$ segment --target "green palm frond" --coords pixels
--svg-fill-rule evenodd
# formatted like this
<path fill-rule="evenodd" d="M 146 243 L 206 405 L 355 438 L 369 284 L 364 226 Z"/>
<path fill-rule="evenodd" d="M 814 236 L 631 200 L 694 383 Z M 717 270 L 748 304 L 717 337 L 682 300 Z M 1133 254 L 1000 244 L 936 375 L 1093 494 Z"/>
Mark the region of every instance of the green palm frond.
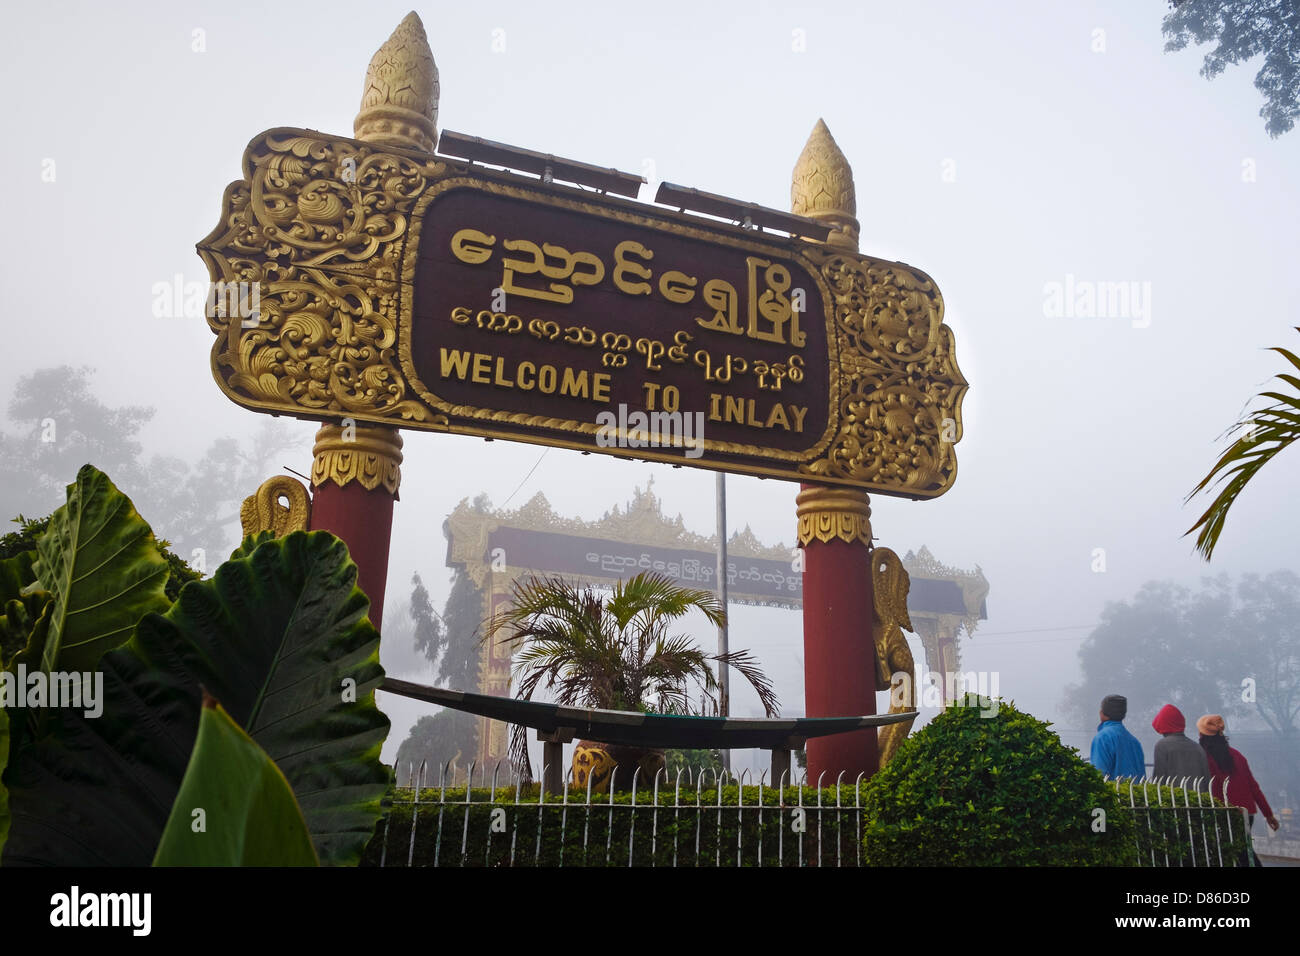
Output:
<path fill-rule="evenodd" d="M 693 608 L 702 611 L 711 624 L 720 625 L 725 621 L 725 612 L 716 596 L 711 591 L 681 587 L 665 576 L 652 573 L 644 573 L 616 584 L 612 596 L 607 605 L 607 610 L 621 631 L 640 615 L 648 622 L 661 618 L 672 620 L 685 615 Z"/>
<path fill-rule="evenodd" d="M 759 667 L 756 661 L 748 651 L 742 650 L 723 655 L 715 655 L 716 659 L 725 660 L 728 666 L 735 668 L 751 685 L 757 694 L 768 717 L 776 717 L 779 712 L 779 701 L 772 684 Z"/>
<path fill-rule="evenodd" d="M 1230 432 L 1245 431 L 1223 454 L 1211 470 L 1188 495 L 1186 501 L 1213 486 L 1221 486 L 1211 504 L 1186 534 L 1199 531 L 1195 549 L 1210 561 L 1223 529 L 1229 510 L 1250 481 L 1265 465 L 1300 437 L 1300 376 L 1280 372 L 1276 377 L 1297 390 L 1295 396 L 1272 390 L 1261 392 L 1256 398 L 1270 400 L 1273 404 L 1253 412 L 1232 428 Z M 1300 372 L 1300 357 L 1286 348 L 1274 347 L 1270 351 L 1280 353 Z"/>
<path fill-rule="evenodd" d="M 560 577 L 532 578 L 516 582 L 510 604 L 487 622 L 484 639 L 523 647 L 513 656 L 512 677 L 516 699 L 530 699 L 543 690 L 563 705 L 625 710 L 654 709 L 662 712 L 691 713 L 691 688 L 698 688 L 706 700 L 715 700 L 719 687 L 712 665 L 721 663 L 735 668 L 754 688 L 769 716 L 776 715 L 778 703 L 770 682 L 746 650 L 720 655 L 702 652 L 688 635 L 668 633 L 672 623 L 696 609 L 714 626 L 726 622 L 725 609 L 711 591 L 681 587 L 665 575 L 649 572 L 616 583 L 606 600 L 592 588 L 579 586 Z M 510 735 L 510 759 L 526 778 L 532 778 L 524 727 L 513 726 Z"/>

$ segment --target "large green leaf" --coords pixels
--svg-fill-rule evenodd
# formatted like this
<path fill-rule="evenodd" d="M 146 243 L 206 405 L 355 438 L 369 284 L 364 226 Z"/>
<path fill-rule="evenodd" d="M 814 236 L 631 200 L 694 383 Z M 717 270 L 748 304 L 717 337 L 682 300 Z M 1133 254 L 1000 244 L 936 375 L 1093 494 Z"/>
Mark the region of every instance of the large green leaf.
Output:
<path fill-rule="evenodd" d="M 84 465 L 67 491 L 67 502 L 52 515 L 47 530 L 37 542 L 36 578 L 55 600 L 40 661 L 41 670 L 87 671 L 93 669 L 102 655 L 126 641 L 141 618 L 149 613 L 165 611 L 169 605 L 164 589 L 169 567 L 159 553 L 150 527 L 108 477 L 90 465 Z"/>
<path fill-rule="evenodd" d="M 316 866 L 318 861 L 299 807 L 287 780 L 267 754 L 237 725 L 213 697 L 205 697 L 194 750 L 155 855 L 155 866 Z"/>
<path fill-rule="evenodd" d="M 23 551 L 11 557 L 0 560 L 0 603 L 5 603 L 19 597 L 24 589 L 35 581 L 36 577 L 33 567 L 35 557 L 31 551 Z"/>
<path fill-rule="evenodd" d="M 18 653 L 27 647 L 35 624 L 51 599 L 49 592 L 28 588 L 36 581 L 33 566 L 36 555 L 28 551 L 0 561 L 0 669 L 4 668 Z"/>
<path fill-rule="evenodd" d="M 38 642 L 43 642 L 52 600 L 47 592 L 36 590 L 23 593 L 36 579 L 33 569 L 34 555 L 30 552 L 22 552 L 12 557 L 0 561 L 0 671 L 4 669 L 30 642 L 39 622 L 41 626 L 41 636 Z M 4 708 L 0 705 L 0 781 L 7 764 L 10 745 L 10 721 Z M 0 852 L 3 851 L 9 828 L 9 816 L 7 792 L 2 782 L 0 782 Z"/>
<path fill-rule="evenodd" d="M 79 711 L 53 710 L 45 734 L 17 750 L 3 779 L 10 792 L 12 825 L 2 862 L 69 865 L 146 865 L 151 861 L 193 749 L 200 713 L 200 684 L 208 690 L 277 764 L 294 789 L 320 860 L 327 865 L 356 862 L 377 821 L 390 772 L 377 758 L 390 723 L 374 704 L 373 692 L 384 677 L 378 658 L 379 635 L 366 617 L 370 602 L 355 585 L 356 569 L 342 541 L 325 532 L 297 533 L 258 545 L 250 555 L 223 563 L 212 579 L 188 584 L 165 615 L 148 615 L 127 645 L 102 657 L 104 713 L 90 720 Z"/>
<path fill-rule="evenodd" d="M 8 669 L 20 659 L 38 661 L 48 635 L 48 625 L 55 607 L 52 597 L 48 592 L 37 590 L 5 602 L 0 608 L 0 669 Z"/>

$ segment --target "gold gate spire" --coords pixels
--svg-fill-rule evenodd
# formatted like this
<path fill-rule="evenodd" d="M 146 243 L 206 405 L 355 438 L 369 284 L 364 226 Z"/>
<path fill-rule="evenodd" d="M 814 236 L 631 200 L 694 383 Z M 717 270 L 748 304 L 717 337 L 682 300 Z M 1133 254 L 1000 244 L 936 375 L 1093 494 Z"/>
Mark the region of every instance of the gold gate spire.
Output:
<path fill-rule="evenodd" d="M 791 210 L 794 214 L 820 220 L 831 226 L 833 230 L 826 240 L 827 244 L 858 250 L 859 223 L 856 217 L 856 201 L 852 169 L 823 120 L 819 118 L 794 168 L 791 189 Z"/>
<path fill-rule="evenodd" d="M 439 75 L 420 17 L 412 10 L 370 60 L 360 110 L 354 121 L 354 137 L 369 142 L 432 152 L 435 144 L 439 91 Z"/>

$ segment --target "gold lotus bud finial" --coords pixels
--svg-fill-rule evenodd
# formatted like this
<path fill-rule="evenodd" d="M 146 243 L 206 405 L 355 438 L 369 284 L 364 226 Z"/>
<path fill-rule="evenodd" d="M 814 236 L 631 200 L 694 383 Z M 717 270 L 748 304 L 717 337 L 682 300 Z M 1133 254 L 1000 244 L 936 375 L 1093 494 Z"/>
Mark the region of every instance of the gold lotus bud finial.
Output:
<path fill-rule="evenodd" d="M 354 137 L 369 142 L 433 152 L 435 142 L 439 89 L 438 72 L 420 17 L 412 10 L 370 60 L 360 110 L 354 121 Z"/>
<path fill-rule="evenodd" d="M 819 118 L 794 168 L 791 191 L 791 210 L 794 214 L 820 220 L 833 228 L 826 243 L 857 250 L 859 234 L 852 169 L 823 120 Z"/>

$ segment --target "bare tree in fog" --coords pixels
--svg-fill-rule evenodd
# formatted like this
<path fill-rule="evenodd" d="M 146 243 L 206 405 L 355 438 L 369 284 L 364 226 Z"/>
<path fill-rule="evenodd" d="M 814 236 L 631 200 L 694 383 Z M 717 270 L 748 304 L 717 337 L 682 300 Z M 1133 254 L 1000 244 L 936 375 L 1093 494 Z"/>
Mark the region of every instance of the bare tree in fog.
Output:
<path fill-rule="evenodd" d="M 1065 707 L 1077 718 L 1091 722 L 1104 695 L 1121 694 L 1128 697 L 1130 714 L 1145 726 L 1165 702 L 1177 705 L 1193 721 L 1199 714 L 1216 713 L 1235 719 L 1237 729 L 1266 727 L 1271 743 L 1268 759 L 1252 754 L 1260 776 L 1295 799 L 1300 797 L 1300 630 L 1294 624 L 1300 605 L 1300 576 L 1286 569 L 1263 576 L 1246 574 L 1234 585 L 1226 575 L 1204 580 L 1201 589 L 1195 592 L 1166 582 L 1147 582 L 1131 601 L 1113 602 L 1103 610 L 1101 623 L 1085 640 L 1079 651 L 1083 680 L 1067 689 Z"/>
<path fill-rule="evenodd" d="M 146 406 L 108 406 L 91 389 L 91 368 L 63 366 L 37 370 L 18 380 L 7 409 L 15 432 L 0 431 L 0 517 L 38 517 L 50 513 L 64 501 L 64 490 L 84 463 L 94 464 L 130 497 L 159 537 L 168 538 L 183 556 L 200 547 L 219 555 L 232 548 L 239 538 L 238 505 L 278 468 L 281 453 L 295 444 L 290 426 L 275 419 L 264 420 L 243 439 L 217 438 L 198 462 L 189 463 L 175 456 L 155 454 L 147 457 L 138 433 L 156 411 Z"/>

